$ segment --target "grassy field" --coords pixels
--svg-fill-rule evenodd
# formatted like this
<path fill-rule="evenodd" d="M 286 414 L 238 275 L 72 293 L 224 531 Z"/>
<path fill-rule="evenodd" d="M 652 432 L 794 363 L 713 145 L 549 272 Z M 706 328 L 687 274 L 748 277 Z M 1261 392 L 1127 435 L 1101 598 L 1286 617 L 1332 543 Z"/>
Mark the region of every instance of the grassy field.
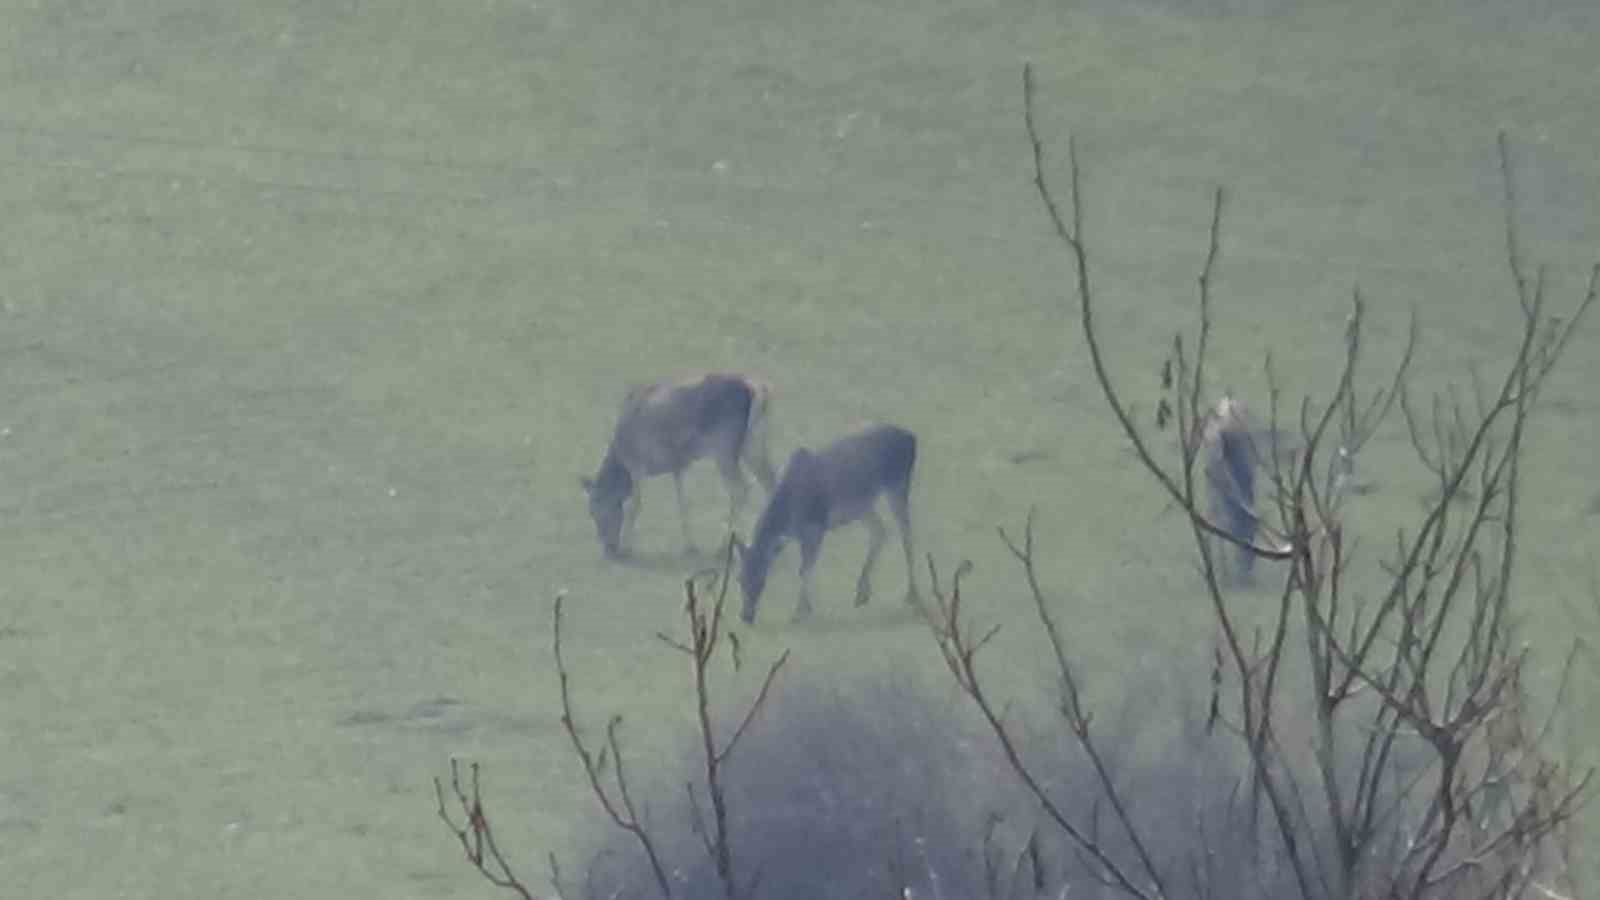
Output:
<path fill-rule="evenodd" d="M 434 816 L 431 781 L 455 754 L 487 765 L 503 837 L 531 873 L 595 811 L 557 725 L 550 651 L 550 598 L 567 589 L 579 710 L 594 723 L 617 710 L 640 761 L 664 753 L 690 713 L 677 689 L 683 663 L 650 636 L 676 626 L 682 559 L 642 568 L 602 564 L 575 478 L 592 472 L 627 384 L 700 366 L 750 368 L 777 384 L 777 457 L 869 418 L 894 418 L 922 436 L 915 511 L 922 548 L 950 564 L 970 556 L 984 613 L 1005 624 L 999 653 L 1037 659 L 1020 580 L 993 532 L 1038 503 L 1047 577 L 1100 698 L 1115 700 L 1120 678 L 1206 657 L 1210 637 L 1182 528 L 1136 469 L 1098 395 L 1068 306 L 1069 267 L 1033 195 L 1018 90 L 1023 59 L 1038 67 L 1042 125 L 1060 155 L 1069 128 L 1080 140 L 1098 281 L 1119 383 L 1144 403 L 1173 328 L 1190 320 L 1212 183 L 1232 190 L 1218 288 L 1218 382 L 1258 391 L 1260 353 L 1274 347 L 1290 386 L 1309 387 L 1332 372 L 1354 283 L 1371 297 L 1373 360 L 1398 353 L 1409 303 L 1423 317 L 1422 386 L 1507 362 L 1517 318 L 1503 259 L 1494 132 L 1510 131 L 1521 170 L 1526 243 L 1568 303 L 1600 249 L 1600 20 L 1580 4 L 1392 2 L 718 2 L 200 2 L 140 0 L 0 6 L 0 372 L 0 686 L 0 881 L 36 897 L 488 897 Z M 1521 607 L 1546 685 L 1571 636 L 1600 628 L 1590 600 L 1599 527 L 1600 355 L 1591 326 L 1551 385 L 1531 449 Z M 829 542 L 815 621 L 792 628 L 793 570 L 778 575 L 746 652 L 763 658 L 787 647 L 808 671 L 937 673 L 930 637 L 891 601 L 853 610 L 849 592 L 864 542 L 858 530 Z M 1380 489 L 1357 508 L 1372 551 L 1414 512 L 1426 484 L 1399 427 L 1388 428 L 1360 460 Z M 651 484 L 639 532 L 644 551 L 669 554 L 678 542 L 669 484 Z M 689 481 L 701 544 L 717 541 L 723 494 L 709 466 Z M 1600 745 L 1600 668 L 1575 699 L 1589 746 Z M 886 600 L 900 591 L 899 555 L 885 552 L 877 585 Z M 1020 663 L 995 677 L 1025 691 L 1041 674 Z"/>

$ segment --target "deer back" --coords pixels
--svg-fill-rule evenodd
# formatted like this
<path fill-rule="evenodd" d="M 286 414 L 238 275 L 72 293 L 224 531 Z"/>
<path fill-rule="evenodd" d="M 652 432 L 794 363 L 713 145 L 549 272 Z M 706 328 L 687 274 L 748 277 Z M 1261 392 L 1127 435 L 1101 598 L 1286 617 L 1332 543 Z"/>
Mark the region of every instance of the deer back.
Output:
<path fill-rule="evenodd" d="M 880 495 L 892 492 L 903 493 L 909 489 L 916 458 L 916 438 L 909 430 L 891 424 L 875 424 L 857 430 L 838 439 L 818 454 L 811 477 L 820 483 L 818 489 L 826 498 L 828 525 L 834 527 L 855 520 L 870 510 Z"/>
<path fill-rule="evenodd" d="M 737 453 L 743 439 L 753 404 L 753 389 L 744 377 L 728 373 L 710 373 L 691 380 L 663 381 L 631 390 L 625 400 L 612 440 L 613 450 L 637 478 L 679 471 L 705 455 Z"/>

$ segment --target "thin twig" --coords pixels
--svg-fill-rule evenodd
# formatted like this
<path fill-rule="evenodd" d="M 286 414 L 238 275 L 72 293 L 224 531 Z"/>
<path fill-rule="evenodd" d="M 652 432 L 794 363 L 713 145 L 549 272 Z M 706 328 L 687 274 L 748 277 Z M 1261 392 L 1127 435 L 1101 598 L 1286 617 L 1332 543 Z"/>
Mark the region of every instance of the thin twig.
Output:
<path fill-rule="evenodd" d="M 1156 896 L 1167 896 L 1164 879 L 1131 817 L 1125 803 L 1091 734 L 1091 716 L 1083 708 L 1076 675 L 1069 661 L 1059 629 L 1051 613 L 1038 580 L 1034 557 L 1034 526 L 1035 508 L 1030 506 L 1025 525 L 1022 543 L 1018 544 L 1002 528 L 998 529 L 1000 538 L 1022 567 L 1038 617 L 1046 632 L 1063 686 L 1065 695 L 1064 711 L 1070 728 L 1095 771 L 1101 786 L 1101 793 L 1111 805 L 1123 832 L 1133 847 L 1147 878 L 1152 882 Z"/>
<path fill-rule="evenodd" d="M 1068 165 L 1071 194 L 1072 227 L 1065 224 L 1043 174 L 1043 149 L 1033 119 L 1033 83 L 1031 65 L 1025 63 L 1023 71 L 1025 124 L 1032 149 L 1035 167 L 1034 181 L 1057 235 L 1071 251 L 1075 261 L 1082 327 L 1086 334 L 1094 334 L 1091 278 L 1082 231 L 1081 184 L 1074 137 L 1068 136 Z M 1263 558 L 1279 560 L 1291 558 L 1294 551 L 1257 545 L 1236 536 L 1201 513 L 1170 473 L 1154 457 L 1112 383 L 1097 340 L 1088 342 L 1092 365 L 1109 405 L 1141 462 L 1196 524 L 1208 533 L 1250 550 Z M 1220 210 L 1221 192 L 1215 196 L 1216 209 Z M 1212 220 L 1221 219 L 1219 211 Z"/>
<path fill-rule="evenodd" d="M 553 608 L 553 645 L 562 712 L 561 723 L 584 770 L 592 792 L 613 824 L 633 837 L 647 858 L 661 895 L 668 900 L 672 900 L 673 894 L 666 871 L 651 837 L 638 819 L 629 788 L 617 731 L 621 721 L 620 717 L 613 717 L 607 725 L 605 748 L 609 749 L 613 764 L 613 775 L 619 798 L 613 798 L 601 781 L 601 765 L 582 739 L 577 729 L 570 692 L 570 677 L 562 652 L 562 633 L 564 592 L 556 596 Z"/>
<path fill-rule="evenodd" d="M 1159 900 L 1165 896 L 1155 884 L 1148 889 L 1139 885 L 1109 856 L 1092 829 L 1086 830 L 1074 822 L 1049 794 L 1022 757 L 1015 739 L 984 688 L 976 667 L 976 657 L 984 645 L 996 632 L 991 628 L 982 639 L 974 640 L 968 635 L 961 620 L 962 579 L 972 566 L 966 560 L 956 569 L 949 594 L 942 589 L 930 554 L 929 565 L 936 607 L 936 620 L 933 624 L 935 639 L 947 666 L 960 688 L 974 703 L 998 741 L 1010 767 L 1039 803 L 1043 810 L 1095 864 L 1088 869 L 1098 878 L 1103 878 L 1123 892 L 1140 900 Z"/>
<path fill-rule="evenodd" d="M 455 835 L 470 863 L 493 885 L 511 891 L 525 900 L 533 900 L 533 895 L 514 873 L 499 847 L 482 801 L 479 764 L 471 763 L 471 794 L 462 787 L 458 760 L 451 759 L 451 784 L 452 792 L 465 817 L 465 824 L 457 824 L 446 808 L 444 788 L 439 777 L 434 779 L 437 802 L 437 814 Z"/>

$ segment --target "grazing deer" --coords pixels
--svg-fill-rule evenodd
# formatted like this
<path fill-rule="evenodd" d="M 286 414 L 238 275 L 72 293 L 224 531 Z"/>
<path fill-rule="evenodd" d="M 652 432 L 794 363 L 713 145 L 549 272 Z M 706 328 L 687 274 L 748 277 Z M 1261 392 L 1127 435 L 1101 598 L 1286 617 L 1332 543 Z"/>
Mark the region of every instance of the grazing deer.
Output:
<path fill-rule="evenodd" d="M 1254 541 L 1260 523 L 1255 512 L 1255 480 L 1258 461 L 1257 448 L 1244 405 L 1229 394 L 1225 394 L 1201 422 L 1201 438 L 1209 500 L 1209 516 L 1212 522 L 1238 540 L 1249 543 Z M 1226 579 L 1238 584 L 1249 584 L 1253 579 L 1255 554 L 1244 546 L 1232 547 L 1237 564 L 1232 567 L 1218 561 Z"/>
<path fill-rule="evenodd" d="M 739 373 L 712 372 L 633 388 L 627 393 L 607 451 L 595 477 L 579 479 L 588 495 L 589 509 L 603 550 L 608 559 L 623 555 L 642 504 L 641 480 L 661 474 L 672 473 L 686 550 L 694 552 L 682 474 L 694 462 L 707 456 L 714 457 L 730 497 L 729 529 L 747 500 L 748 485 L 741 471 L 741 462 L 753 472 L 770 495 L 776 488 L 776 477 L 768 455 L 767 438 L 771 389 L 767 383 Z"/>
<path fill-rule="evenodd" d="M 867 557 L 857 581 L 856 606 L 864 605 L 870 597 L 870 575 L 886 537 L 886 527 L 875 506 L 880 495 L 885 495 L 899 528 L 908 570 L 907 601 L 916 603 L 917 596 L 909 499 L 918 441 L 912 433 L 892 424 L 875 424 L 847 434 L 818 452 L 802 448 L 793 453 L 759 520 L 750 544 L 734 543 L 741 564 L 739 576 L 744 599 L 741 617 L 746 624 L 753 623 L 770 569 L 786 539 L 797 539 L 800 545 L 801 596 L 794 617 L 797 621 L 811 614 L 814 570 L 826 532 L 862 520 L 871 532 Z"/>
<path fill-rule="evenodd" d="M 1263 469 L 1288 477 L 1304 463 L 1304 440 L 1274 428 L 1252 428 L 1246 406 L 1227 392 L 1198 424 L 1209 500 L 1208 516 L 1211 522 L 1240 540 L 1281 552 L 1291 549 L 1284 536 L 1265 525 L 1255 511 L 1257 469 Z M 1321 489 L 1326 509 L 1336 510 L 1345 494 L 1369 492 L 1371 486 L 1355 481 L 1354 454 L 1342 443 L 1330 454 L 1328 470 Z M 1234 546 L 1236 564 L 1230 567 L 1223 558 L 1218 566 L 1224 579 L 1236 585 L 1250 585 L 1257 553 L 1241 546 Z M 1318 522 L 1315 531 L 1325 531 L 1329 523 Z"/>

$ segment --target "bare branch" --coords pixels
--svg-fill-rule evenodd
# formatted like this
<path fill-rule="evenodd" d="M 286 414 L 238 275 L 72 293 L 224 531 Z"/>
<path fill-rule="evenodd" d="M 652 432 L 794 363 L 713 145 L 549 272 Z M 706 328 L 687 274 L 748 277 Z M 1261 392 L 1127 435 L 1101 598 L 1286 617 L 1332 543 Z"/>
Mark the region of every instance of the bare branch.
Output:
<path fill-rule="evenodd" d="M 1102 794 L 1109 802 L 1125 835 L 1134 849 L 1146 876 L 1154 886 L 1157 896 L 1167 896 L 1164 880 L 1145 843 L 1134 824 L 1118 789 L 1091 734 L 1091 715 L 1084 710 L 1076 675 L 1068 659 L 1058 626 L 1050 612 L 1037 576 L 1033 553 L 1035 508 L 1030 507 L 1025 524 L 1023 540 L 1020 546 L 1000 527 L 999 533 L 1002 540 L 1021 565 L 1035 606 L 1035 610 L 1049 640 L 1063 688 L 1064 699 L 1063 710 L 1071 730 L 1090 761 L 1100 782 Z"/>
<path fill-rule="evenodd" d="M 717 746 L 708 682 L 709 668 L 722 635 L 723 612 L 732 578 L 735 536 L 730 535 L 725 553 L 721 587 L 709 612 L 705 611 L 694 578 L 686 579 L 684 613 L 688 636 L 687 643 L 672 640 L 663 636 L 662 640 L 691 656 L 696 707 L 707 793 L 711 807 L 711 827 L 708 833 L 702 820 L 700 824 L 706 849 L 715 866 L 726 900 L 737 900 L 741 891 L 734 869 L 731 833 L 728 824 L 727 796 L 722 771 L 733 751 L 759 712 L 764 708 L 772 686 L 790 656 L 787 650 L 770 665 L 755 699 L 746 710 L 732 735 L 722 747 Z M 688 790 L 697 817 L 699 812 L 692 787 Z M 734 644 L 736 666 L 738 649 Z"/>
<path fill-rule="evenodd" d="M 929 565 L 936 608 L 933 626 L 935 639 L 948 668 L 962 690 L 974 703 L 998 741 L 1011 768 L 1039 803 L 1046 814 L 1094 864 L 1087 867 L 1098 878 L 1102 878 L 1122 892 L 1140 900 L 1157 900 L 1166 896 L 1157 882 L 1146 888 L 1139 885 L 1105 851 L 1093 830 L 1086 830 L 1073 822 L 1044 789 L 1042 784 L 1022 758 L 1016 741 L 984 688 L 976 667 L 976 656 L 983 642 L 994 633 L 992 628 L 982 640 L 974 641 L 967 633 L 960 617 L 962 578 L 972 567 L 965 559 L 956 571 L 948 594 L 942 589 L 930 554 Z"/>
<path fill-rule="evenodd" d="M 1368 396 L 1357 387 L 1365 302 L 1358 288 L 1345 336 L 1345 355 L 1327 403 L 1298 403 L 1301 445 L 1289 467 L 1275 451 L 1269 465 L 1277 523 L 1258 522 L 1240 540 L 1198 508 L 1193 473 L 1208 422 L 1202 406 L 1211 331 L 1211 283 L 1219 249 L 1223 192 L 1215 192 L 1205 260 L 1198 280 L 1200 322 L 1195 342 L 1175 334 L 1163 368 L 1157 430 L 1176 417 L 1181 471 L 1159 463 L 1110 377 L 1096 325 L 1075 142 L 1066 141 L 1070 196 L 1059 205 L 1048 185 L 1034 112 L 1032 67 L 1024 67 L 1023 102 L 1037 193 L 1074 265 L 1081 323 L 1097 383 L 1141 465 L 1188 517 L 1200 550 L 1200 568 L 1220 632 L 1206 724 L 1238 735 L 1250 752 L 1253 791 L 1267 799 L 1302 896 L 1348 896 L 1372 853 L 1390 852 L 1398 867 L 1387 893 L 1415 899 L 1461 873 L 1486 867 L 1516 845 L 1522 862 L 1492 872 L 1502 896 L 1535 884 L 1530 851 L 1570 819 L 1572 805 L 1558 802 L 1548 785 L 1556 770 L 1532 749 L 1548 737 L 1549 722 L 1513 755 L 1496 748 L 1496 731 L 1510 727 L 1526 743 L 1518 680 L 1525 655 L 1512 650 L 1510 594 L 1517 561 L 1521 455 L 1529 417 L 1547 377 L 1600 292 L 1600 263 L 1590 268 L 1587 291 L 1571 316 L 1545 318 L 1550 267 L 1526 268 L 1517 227 L 1515 181 L 1507 137 L 1497 138 L 1504 195 L 1506 252 L 1524 324 L 1515 355 L 1495 395 L 1484 389 L 1474 368 L 1472 403 L 1453 385 L 1419 405 L 1407 386 L 1420 332 L 1414 306 L 1400 359 L 1383 387 Z M 1418 458 L 1437 484 L 1417 527 L 1399 532 L 1394 562 L 1379 561 L 1390 582 L 1376 598 L 1346 598 L 1346 571 L 1357 543 L 1342 521 L 1352 461 L 1397 403 Z M 1291 666 L 1286 639 L 1293 609 L 1302 617 L 1318 731 L 1314 742 L 1327 819 L 1338 853 L 1338 872 L 1329 871 L 1322 844 L 1303 831 L 1313 814 L 1301 790 L 1301 774 L 1277 739 L 1274 720 Z M 1212 542 L 1218 537 L 1262 558 L 1291 562 L 1272 620 L 1248 647 L 1217 584 Z M 1002 541 L 1022 565 L 1063 683 L 1063 713 L 1092 762 L 1098 764 L 1075 674 L 1033 572 L 1032 511 L 1021 542 L 1001 530 Z M 939 636 L 946 664 L 1006 744 L 1004 718 L 988 711 L 972 658 L 980 645 L 964 633 L 958 589 L 941 602 Z M 1124 890 L 1116 872 L 1093 858 L 1097 830 L 1079 828 L 1078 851 L 1091 859 L 1094 876 Z M 1238 709 L 1224 709 L 1220 696 L 1225 658 L 1239 677 Z M 1416 772 L 1398 761 L 1402 743 L 1416 740 L 1429 762 Z M 1269 353 L 1266 368 L 1276 441 L 1280 391 Z M 1350 773 L 1340 735 L 1359 734 L 1359 768 Z M 1102 793 L 1137 847 L 1132 824 L 1116 807 L 1117 791 L 1102 777 Z M 1497 832 L 1484 814 L 1515 809 L 1512 826 Z M 1579 646 L 1575 644 L 1564 667 L 1558 705 Z M 1320 455 L 1332 433 L 1339 441 L 1332 454 Z M 1008 746 L 1014 768 L 1026 769 Z"/>
<path fill-rule="evenodd" d="M 465 824 L 458 825 L 447 810 L 443 785 L 439 778 L 434 778 L 438 816 L 456 836 L 468 860 L 491 884 L 512 892 L 525 900 L 533 900 L 533 895 L 514 873 L 499 848 L 482 801 L 479 777 L 480 771 L 477 763 L 471 764 L 471 793 L 467 793 L 461 783 L 458 760 L 451 759 L 451 781 L 452 793 L 464 814 Z"/>
<path fill-rule="evenodd" d="M 1531 305 L 1526 279 L 1523 273 L 1522 260 L 1518 236 L 1516 210 L 1516 195 L 1507 134 L 1503 130 L 1497 133 L 1497 144 L 1503 191 L 1504 225 L 1508 263 L 1519 301 L 1525 313 L 1530 311 Z"/>
<path fill-rule="evenodd" d="M 1034 156 L 1036 186 L 1058 235 L 1070 250 L 1075 260 L 1081 319 L 1096 377 L 1113 412 L 1141 462 L 1198 527 L 1217 537 L 1249 549 L 1265 559 L 1289 559 L 1294 550 L 1254 545 L 1235 536 L 1228 530 L 1210 521 L 1196 506 L 1192 498 L 1154 457 L 1114 387 L 1105 364 L 1093 324 L 1093 294 L 1087 255 L 1083 241 L 1080 175 L 1074 140 L 1068 136 L 1068 164 L 1071 192 L 1072 228 L 1065 225 L 1044 176 L 1042 146 L 1033 119 L 1033 85 L 1031 65 L 1024 65 L 1024 117 Z M 1212 220 L 1220 224 L 1221 193 L 1217 192 L 1214 201 L 1216 212 Z"/>
<path fill-rule="evenodd" d="M 662 896 L 668 900 L 672 900 L 673 895 L 668 878 L 653 841 L 640 822 L 635 812 L 626 777 L 626 772 L 617 733 L 621 717 L 613 717 L 607 725 L 605 747 L 609 749 L 614 765 L 613 773 L 619 797 L 615 800 L 601 782 L 601 765 L 582 739 L 576 725 L 570 693 L 570 677 L 562 652 L 562 633 L 564 592 L 556 596 L 553 608 L 553 645 L 562 712 L 561 723 L 584 769 L 593 794 L 615 826 L 633 836 L 646 856 Z"/>
<path fill-rule="evenodd" d="M 789 659 L 790 651 L 786 649 L 770 666 L 764 678 L 756 698 L 748 709 L 726 744 L 719 753 L 719 757 L 724 760 L 730 756 L 756 715 L 764 705 L 771 687 L 780 671 Z"/>

